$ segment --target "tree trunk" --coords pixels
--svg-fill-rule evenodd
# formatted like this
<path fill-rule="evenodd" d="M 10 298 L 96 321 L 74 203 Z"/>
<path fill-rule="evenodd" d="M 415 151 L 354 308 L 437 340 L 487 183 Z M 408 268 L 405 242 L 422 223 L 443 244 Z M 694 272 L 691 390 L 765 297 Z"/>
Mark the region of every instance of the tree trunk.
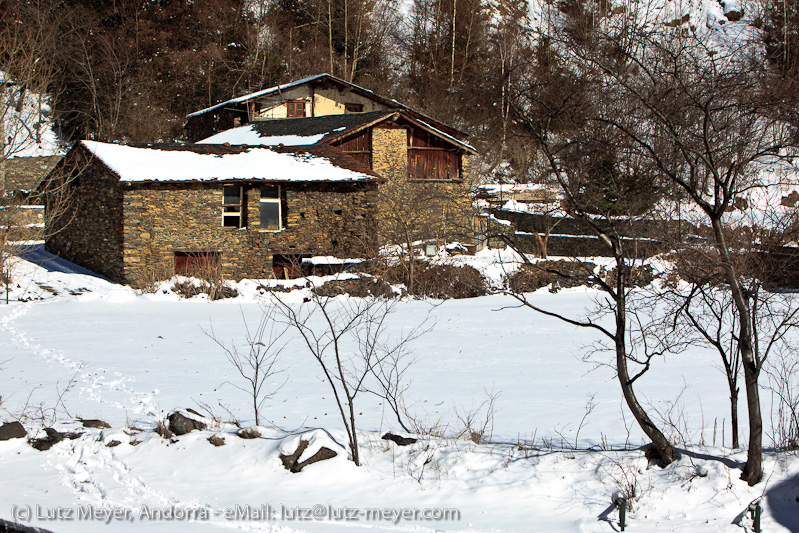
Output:
<path fill-rule="evenodd" d="M 624 291 L 626 276 L 626 266 L 623 262 L 617 261 L 616 306 L 616 330 L 615 341 L 617 374 L 627 406 L 643 431 L 652 442 L 652 446 L 661 466 L 665 467 L 679 458 L 679 456 L 663 433 L 654 424 L 638 401 L 633 388 L 633 384 L 630 379 L 627 364 L 627 355 L 625 339 L 626 329 L 626 297 Z"/>
<path fill-rule="evenodd" d="M 328 12 L 328 44 L 329 52 L 330 70 L 330 74 L 335 76 L 334 67 L 333 33 L 332 31 L 333 17 L 332 0 L 328 0 L 327 4 Z"/>
<path fill-rule="evenodd" d="M 454 83 L 454 72 L 456 44 L 456 28 L 457 6 L 457 0 L 453 0 L 452 21 L 452 31 L 451 54 L 450 77 L 450 89 Z"/>
<path fill-rule="evenodd" d="M 735 305 L 739 320 L 738 345 L 740 350 L 744 376 L 749 424 L 749 444 L 746 464 L 740 478 L 752 486 L 760 482 L 762 478 L 762 421 L 759 397 L 759 365 L 755 357 L 753 339 L 751 305 L 732 262 L 724 235 L 720 216 L 711 216 L 711 224 L 714 234 L 715 244 L 720 254 L 724 271 Z"/>
<path fill-rule="evenodd" d="M 749 445 L 746 464 L 740 477 L 752 487 L 761 481 L 763 476 L 762 471 L 762 422 L 759 398 L 758 371 L 750 350 L 749 356 L 752 360 L 747 360 L 746 355 L 743 355 L 744 378 L 747 395 L 747 408 L 749 420 Z"/>
<path fill-rule="evenodd" d="M 354 412 L 353 398 L 348 395 L 350 426 L 351 431 L 350 438 L 350 445 L 353 461 L 356 466 L 360 466 L 359 450 L 358 445 L 356 429 L 356 422 Z"/>
<path fill-rule="evenodd" d="M 732 437 L 732 448 L 737 449 L 740 447 L 739 438 L 738 404 L 738 396 L 739 390 L 735 387 L 731 392 L 730 400 L 731 404 L 731 415 Z"/>
<path fill-rule="evenodd" d="M 409 244 L 409 248 L 410 252 L 408 256 L 408 290 L 409 294 L 413 294 L 414 289 L 415 273 L 415 259 L 413 253 L 412 245 Z"/>
<path fill-rule="evenodd" d="M 616 307 L 616 373 L 618 377 L 624 399 L 634 418 L 646 435 L 652 442 L 652 447 L 659 460 L 661 466 L 665 467 L 680 458 L 667 438 L 655 425 L 646 413 L 635 395 L 627 366 L 627 348 L 624 340 L 627 324 L 624 296 L 619 293 L 621 301 L 617 300 Z M 627 276 L 622 275 L 622 265 L 617 263 L 616 268 L 619 278 L 623 279 Z"/>

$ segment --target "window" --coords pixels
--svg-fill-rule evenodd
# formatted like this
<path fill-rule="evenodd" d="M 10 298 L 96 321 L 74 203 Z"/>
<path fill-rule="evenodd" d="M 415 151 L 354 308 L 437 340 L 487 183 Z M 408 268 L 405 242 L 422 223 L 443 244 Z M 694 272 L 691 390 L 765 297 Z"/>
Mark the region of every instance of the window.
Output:
<path fill-rule="evenodd" d="M 243 193 L 241 185 L 223 185 L 222 220 L 222 227 L 234 227 L 239 228 L 243 227 L 243 212 L 242 205 Z"/>
<path fill-rule="evenodd" d="M 305 101 L 288 101 L 287 104 L 287 118 L 300 118 L 305 117 Z"/>
<path fill-rule="evenodd" d="M 345 103 L 345 112 L 348 113 L 358 113 L 363 112 L 363 104 L 353 103 Z"/>
<path fill-rule="evenodd" d="M 282 217 L 281 194 L 280 186 L 276 185 L 265 185 L 261 187 L 260 208 L 260 230 L 279 231 L 282 227 Z"/>

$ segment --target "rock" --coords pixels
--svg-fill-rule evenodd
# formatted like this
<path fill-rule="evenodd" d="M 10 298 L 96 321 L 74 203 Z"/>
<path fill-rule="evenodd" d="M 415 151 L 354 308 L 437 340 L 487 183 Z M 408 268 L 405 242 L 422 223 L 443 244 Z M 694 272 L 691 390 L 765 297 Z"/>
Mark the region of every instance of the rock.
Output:
<path fill-rule="evenodd" d="M 261 433 L 257 428 L 253 427 L 247 427 L 249 428 L 244 428 L 237 431 L 237 436 L 243 439 L 253 439 L 261 437 Z"/>
<path fill-rule="evenodd" d="M 9 440 L 15 438 L 23 438 L 27 436 L 27 432 L 19 421 L 13 421 L 0 426 L 0 441 Z"/>
<path fill-rule="evenodd" d="M 192 418 L 186 416 L 179 411 L 175 411 L 168 416 L 169 426 L 169 430 L 176 435 L 183 435 L 195 430 L 203 430 L 207 428 L 207 424 L 199 420 Z"/>
<path fill-rule="evenodd" d="M 383 434 L 382 439 L 385 440 L 389 440 L 395 443 L 400 446 L 405 446 L 413 444 L 417 442 L 417 439 L 408 437 L 404 437 L 390 433 Z"/>
<path fill-rule="evenodd" d="M 740 21 L 743 17 L 744 13 L 742 9 L 736 9 L 732 8 L 734 9 L 725 10 L 725 15 L 727 19 L 731 22 L 736 22 Z"/>
<path fill-rule="evenodd" d="M 44 438 L 38 439 L 30 439 L 29 442 L 32 447 L 41 451 L 49 450 L 52 446 L 65 439 L 75 439 L 81 436 L 81 433 L 61 433 L 52 428 L 44 428 L 44 432 L 48 435 Z"/>
<path fill-rule="evenodd" d="M 283 464 L 286 469 L 293 472 L 298 472 L 295 469 L 296 464 L 303 451 L 308 447 L 309 442 L 305 440 L 301 440 L 295 452 L 289 455 L 281 454 L 280 458 Z"/>
<path fill-rule="evenodd" d="M 105 429 L 112 427 L 107 422 L 97 419 L 79 419 L 84 427 L 88 428 Z"/>
<path fill-rule="evenodd" d="M 208 438 L 208 440 L 212 445 L 216 447 L 223 446 L 225 443 L 225 438 L 219 434 L 215 434 Z"/>
<path fill-rule="evenodd" d="M 309 441 L 305 440 L 300 440 L 299 444 L 295 452 L 289 455 L 280 454 L 280 458 L 285 468 L 291 472 L 296 473 L 300 472 L 306 466 L 325 460 L 338 456 L 336 452 L 326 447 L 322 447 L 311 457 L 305 461 L 297 462 L 309 445 Z"/>
<path fill-rule="evenodd" d="M 122 443 L 118 440 L 112 440 L 106 444 L 106 447 L 115 447 L 120 445 Z"/>

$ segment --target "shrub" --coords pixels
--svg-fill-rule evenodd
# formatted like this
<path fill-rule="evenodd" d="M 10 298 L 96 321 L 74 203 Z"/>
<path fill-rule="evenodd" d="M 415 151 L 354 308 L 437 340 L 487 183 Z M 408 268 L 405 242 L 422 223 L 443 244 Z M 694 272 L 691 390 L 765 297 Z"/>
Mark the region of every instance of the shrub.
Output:
<path fill-rule="evenodd" d="M 487 284 L 481 273 L 471 266 L 442 265 L 418 261 L 415 264 L 415 272 L 413 290 L 409 292 L 414 296 L 441 299 L 457 299 L 481 296 L 487 294 Z M 388 267 L 381 273 L 383 278 L 390 283 L 395 284 L 405 283 L 408 270 L 407 264 L 397 263 Z"/>
<path fill-rule="evenodd" d="M 628 282 L 628 287 L 644 287 L 651 284 L 655 277 L 655 273 L 650 265 L 643 265 L 636 267 L 626 267 L 629 269 Z M 606 281 L 609 285 L 614 286 L 616 282 L 616 275 L 617 269 L 615 268 L 607 272 Z"/>
<path fill-rule="evenodd" d="M 558 260 L 560 261 L 541 261 L 534 264 L 524 265 L 518 270 L 506 276 L 505 282 L 507 289 L 515 293 L 532 292 L 551 284 L 554 288 L 567 288 L 593 284 L 595 264 L 590 262 Z"/>
<path fill-rule="evenodd" d="M 203 281 L 197 284 L 191 281 L 178 281 L 172 287 L 172 291 L 184 298 L 191 298 L 200 294 L 207 294 L 210 300 L 214 301 L 219 299 L 232 298 L 238 296 L 237 290 L 222 283 Z"/>
<path fill-rule="evenodd" d="M 518 270 L 506 276 L 506 286 L 512 293 L 518 293 L 533 292 L 552 283 L 557 277 L 553 274 L 531 265 L 524 265 Z"/>

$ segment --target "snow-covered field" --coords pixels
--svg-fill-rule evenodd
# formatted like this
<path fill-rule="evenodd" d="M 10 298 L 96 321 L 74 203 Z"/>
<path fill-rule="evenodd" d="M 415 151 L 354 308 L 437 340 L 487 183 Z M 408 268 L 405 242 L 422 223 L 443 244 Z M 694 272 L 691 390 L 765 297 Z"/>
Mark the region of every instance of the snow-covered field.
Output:
<path fill-rule="evenodd" d="M 499 295 L 441 302 L 403 300 L 390 318 L 393 332 L 424 321 L 433 329 L 413 343 L 412 381 L 405 397 L 408 407 L 436 436 L 419 433 L 417 443 L 404 448 L 380 439 L 386 431 L 404 434 L 379 398 L 363 394 L 356 399 L 363 467 L 347 461 L 346 434 L 319 366 L 295 337 L 285 349 L 273 385 L 285 385 L 265 404 L 260 439 L 240 439 L 233 421 L 249 427 L 254 421 L 247 396 L 232 385 L 242 380 L 207 333 L 211 328 L 222 341 L 243 340 L 246 321 L 252 328 L 270 301 L 253 280 L 236 284 L 240 297 L 211 303 L 200 297 L 182 301 L 168 290 L 146 295 L 81 273 L 51 272 L 20 261 L 10 304 L 0 303 L 1 422 L 25 411 L 30 432 L 50 424 L 62 431 L 84 431 L 83 435 L 39 452 L 20 439 L 0 442 L 0 517 L 60 532 L 89 530 L 210 531 L 349 531 L 360 528 L 381 531 L 619 531 L 619 515 L 610 503 L 616 493 L 636 493 L 627 521 L 627 531 L 753 531 L 747 505 L 763 497 L 762 531 L 799 531 L 799 461 L 793 454 L 765 454 L 766 480 L 752 489 L 737 478 L 746 453 L 731 450 L 726 382 L 713 354 L 697 348 L 661 360 L 636 386 L 649 407 L 676 422 L 683 459 L 667 468 L 649 467 L 639 447 L 646 442 L 624 407 L 612 368 L 583 360 L 586 346 L 596 339 L 592 334 L 514 306 L 513 299 Z M 341 453 L 293 475 L 284 469 L 278 455 L 303 433 L 311 431 L 316 443 Z M 177 408 L 193 408 L 219 420 L 207 430 L 165 440 L 153 431 L 158 421 Z M 543 289 L 532 296 L 538 305 L 568 313 L 580 313 L 598 294 L 581 287 L 552 294 Z M 468 419 L 488 432 L 483 444 L 456 437 Z M 83 429 L 77 418 L 106 420 L 111 429 Z M 282 296 L 298 307 L 306 294 L 299 290 Z M 489 273 L 501 270 L 478 257 L 470 260 Z M 226 444 L 215 448 L 207 438 L 222 435 Z M 771 397 L 764 392 L 763 405 L 767 420 Z M 25 303 L 14 301 L 20 296 L 39 298 Z"/>

